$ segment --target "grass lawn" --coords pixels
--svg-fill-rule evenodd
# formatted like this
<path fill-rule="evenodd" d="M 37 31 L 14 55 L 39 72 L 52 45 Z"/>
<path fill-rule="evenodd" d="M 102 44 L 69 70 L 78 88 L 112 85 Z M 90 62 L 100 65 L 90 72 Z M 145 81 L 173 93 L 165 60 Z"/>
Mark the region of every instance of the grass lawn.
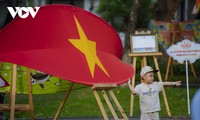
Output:
<path fill-rule="evenodd" d="M 102 115 L 95 98 L 93 93 L 90 87 L 83 87 L 85 88 L 76 89 L 72 91 L 59 117 L 61 118 L 82 117 L 102 117 Z M 35 117 L 38 118 L 50 118 L 54 117 L 59 106 L 65 94 L 66 93 L 58 93 L 56 94 L 49 94 L 37 95 L 33 95 Z M 180 87 L 165 87 L 165 89 L 169 105 L 169 106 L 172 116 L 188 116 L 187 109 L 187 101 L 186 88 Z M 130 90 L 126 87 L 120 87 L 113 89 L 114 92 L 126 114 L 129 116 L 130 106 Z M 23 94 L 17 94 L 16 98 L 16 103 L 28 103 L 28 96 Z M 140 114 L 139 105 L 139 101 L 138 96 L 135 97 L 134 106 L 134 116 L 139 116 Z M 162 109 L 160 112 L 160 116 L 167 116 L 163 99 L 161 92 L 160 94 L 161 108 Z M 15 116 L 17 118 L 29 118 L 29 113 L 16 113 Z M 198 88 L 190 88 L 190 99 L 192 99 L 193 95 L 194 95 Z M 5 113 L 4 115 L 9 118 L 9 113 Z M 5 101 L 8 102 L 8 95 L 6 95 L 6 97 Z M 109 108 L 105 107 L 107 112 L 109 112 Z M 105 104 L 105 101 L 102 102 Z"/>

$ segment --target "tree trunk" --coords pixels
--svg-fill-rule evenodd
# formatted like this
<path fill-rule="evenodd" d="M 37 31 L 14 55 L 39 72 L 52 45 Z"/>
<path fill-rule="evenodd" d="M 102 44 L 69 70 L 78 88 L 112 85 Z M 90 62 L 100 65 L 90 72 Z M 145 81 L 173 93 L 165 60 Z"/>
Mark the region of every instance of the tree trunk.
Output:
<path fill-rule="evenodd" d="M 174 14 L 176 11 L 179 5 L 181 4 L 182 0 L 158 0 L 154 5 L 152 9 L 152 12 L 156 21 L 164 21 L 171 22 L 169 21 L 173 20 Z"/>
<path fill-rule="evenodd" d="M 131 59 L 128 55 L 130 52 L 130 48 L 131 50 L 130 45 L 130 34 L 134 34 L 134 32 L 136 28 L 137 20 L 138 16 L 138 12 L 140 4 L 140 0 L 132 0 L 132 4 L 133 2 L 132 6 L 133 6 L 131 11 L 129 20 L 128 27 L 125 34 L 125 41 L 124 52 L 123 57 L 122 59 L 128 63 L 131 63 Z"/>

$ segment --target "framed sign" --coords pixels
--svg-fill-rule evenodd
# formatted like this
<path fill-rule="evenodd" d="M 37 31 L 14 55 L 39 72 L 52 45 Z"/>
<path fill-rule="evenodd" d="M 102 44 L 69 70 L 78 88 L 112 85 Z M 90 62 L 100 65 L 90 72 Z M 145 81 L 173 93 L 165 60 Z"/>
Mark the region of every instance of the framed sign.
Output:
<path fill-rule="evenodd" d="M 130 36 L 131 38 L 131 53 L 145 53 L 154 52 L 158 52 L 158 43 L 156 37 L 156 35 L 154 34 L 135 34 Z"/>

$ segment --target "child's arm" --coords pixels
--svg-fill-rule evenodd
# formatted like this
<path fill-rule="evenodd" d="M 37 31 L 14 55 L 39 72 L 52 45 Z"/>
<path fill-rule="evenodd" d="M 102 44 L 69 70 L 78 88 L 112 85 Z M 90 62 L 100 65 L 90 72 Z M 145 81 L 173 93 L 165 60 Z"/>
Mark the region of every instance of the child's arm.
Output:
<path fill-rule="evenodd" d="M 129 87 L 129 88 L 134 96 L 135 94 L 136 96 L 136 92 L 134 88 L 131 84 L 131 80 L 130 79 L 127 83 Z"/>
<path fill-rule="evenodd" d="M 181 85 L 181 81 L 177 81 L 175 82 L 163 82 L 163 85 L 173 85 L 180 86 Z"/>

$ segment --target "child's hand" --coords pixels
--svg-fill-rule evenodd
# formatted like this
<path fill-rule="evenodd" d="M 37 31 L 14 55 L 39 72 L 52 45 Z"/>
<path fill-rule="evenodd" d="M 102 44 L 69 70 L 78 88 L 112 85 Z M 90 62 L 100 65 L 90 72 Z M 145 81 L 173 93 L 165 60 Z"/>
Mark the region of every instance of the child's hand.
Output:
<path fill-rule="evenodd" d="M 175 84 L 176 86 L 180 86 L 181 85 L 181 81 L 176 81 Z"/>
<path fill-rule="evenodd" d="M 127 83 L 131 85 L 131 79 L 129 79 Z"/>

